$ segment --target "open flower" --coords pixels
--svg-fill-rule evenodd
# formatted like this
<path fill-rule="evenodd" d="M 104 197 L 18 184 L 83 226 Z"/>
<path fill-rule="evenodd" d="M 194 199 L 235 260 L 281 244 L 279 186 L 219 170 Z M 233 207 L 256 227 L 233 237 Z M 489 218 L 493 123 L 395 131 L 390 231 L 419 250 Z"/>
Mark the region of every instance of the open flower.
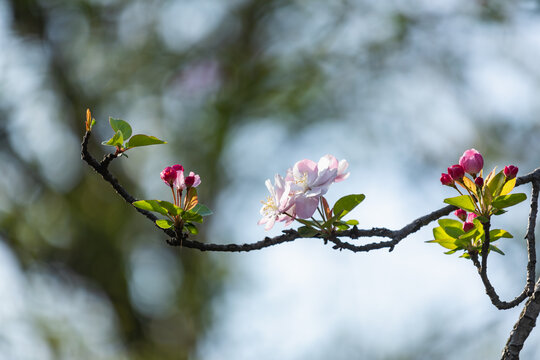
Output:
<path fill-rule="evenodd" d="M 345 172 L 349 165 L 347 161 L 344 159 L 338 162 L 338 160 L 332 155 L 328 154 L 322 157 L 321 160 L 324 158 L 329 161 L 330 165 L 329 164 L 330 169 L 337 169 L 337 175 L 334 180 L 334 182 L 339 182 L 344 180 L 348 178 L 350 174 L 349 172 L 345 173 Z"/>
<path fill-rule="evenodd" d="M 336 162 L 333 161 L 332 156 L 323 156 L 317 164 L 311 160 L 305 159 L 297 162 L 292 169 L 289 169 L 285 180 L 291 184 L 291 189 L 295 194 L 294 202 L 296 206 L 296 213 L 298 217 L 303 219 L 311 217 L 316 210 L 319 202 L 319 198 L 327 192 L 330 185 L 334 182 L 338 175 L 339 162 L 336 167 Z M 342 174 L 343 179 L 348 175 Z M 342 165 L 342 172 L 346 166 Z"/>
<path fill-rule="evenodd" d="M 470 174 L 474 177 L 480 172 L 483 167 L 484 161 L 482 156 L 476 149 L 470 149 L 465 151 L 459 161 L 459 165 L 461 165 L 466 173 Z"/>
<path fill-rule="evenodd" d="M 264 217 L 257 223 L 260 225 L 265 223 L 265 230 L 269 230 L 272 228 L 276 221 L 286 221 L 285 225 L 289 225 L 294 219 L 295 214 L 294 205 L 291 189 L 291 183 L 286 181 L 278 174 L 276 173 L 274 186 L 268 178 L 265 183 L 270 193 L 266 200 L 262 202 L 263 206 L 261 207 L 260 214 Z"/>

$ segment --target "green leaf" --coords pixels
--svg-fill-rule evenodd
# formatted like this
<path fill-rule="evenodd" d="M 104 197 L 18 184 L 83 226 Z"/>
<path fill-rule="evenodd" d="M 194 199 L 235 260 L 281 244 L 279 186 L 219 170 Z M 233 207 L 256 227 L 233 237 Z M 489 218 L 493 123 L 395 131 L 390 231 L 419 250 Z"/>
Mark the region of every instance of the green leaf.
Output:
<path fill-rule="evenodd" d="M 454 239 L 450 240 L 440 240 L 436 239 L 434 240 L 426 241 L 426 243 L 437 243 L 442 246 L 448 249 L 454 250 L 458 250 L 454 242 Z"/>
<path fill-rule="evenodd" d="M 191 211 L 196 213 L 202 216 L 208 216 L 213 214 L 212 210 L 211 210 L 206 206 L 202 204 L 198 203 Z"/>
<path fill-rule="evenodd" d="M 507 211 L 502 209 L 498 209 L 498 210 L 493 212 L 493 215 L 501 215 L 507 212 Z"/>
<path fill-rule="evenodd" d="M 498 253 L 502 255 L 505 255 L 504 252 L 503 253 L 500 249 L 493 245 L 491 245 L 490 244 L 489 249 Z"/>
<path fill-rule="evenodd" d="M 526 194 L 522 193 L 518 193 L 516 194 L 504 195 L 496 197 L 493 201 L 492 204 L 493 207 L 499 209 L 504 208 L 515 205 L 523 201 L 527 198 Z"/>
<path fill-rule="evenodd" d="M 102 141 L 102 145 L 115 146 L 121 147 L 123 146 L 124 138 L 122 133 L 119 129 L 112 138 L 107 141 L 103 142 Z"/>
<path fill-rule="evenodd" d="M 151 136 L 140 134 L 136 134 L 138 135 L 133 135 L 129 140 L 126 145 L 126 148 L 130 148 L 144 146 L 159 144 L 166 144 L 166 141 L 161 140 L 153 136 Z"/>
<path fill-rule="evenodd" d="M 365 194 L 352 194 L 343 197 L 336 201 L 333 210 L 335 216 L 340 219 L 355 208 L 359 204 L 365 199 Z"/>
<path fill-rule="evenodd" d="M 171 221 L 167 219 L 159 219 L 161 220 L 156 220 L 156 225 L 161 228 L 164 229 L 168 229 L 174 226 L 174 222 Z"/>
<path fill-rule="evenodd" d="M 456 196 L 458 197 L 448 198 L 443 201 L 448 204 L 456 206 L 464 210 L 471 212 L 475 211 L 475 207 L 474 204 L 469 195 Z"/>
<path fill-rule="evenodd" d="M 445 232 L 453 238 L 457 238 L 464 234 L 464 232 L 462 228 L 463 226 L 461 222 L 456 220 L 450 219 L 442 219 L 438 220 L 439 225 L 443 228 Z"/>
<path fill-rule="evenodd" d="M 132 203 L 135 207 L 139 208 L 144 210 L 157 212 L 162 214 L 163 215 L 167 215 L 168 213 L 167 209 L 163 207 L 160 205 L 158 200 L 140 200 Z"/>
<path fill-rule="evenodd" d="M 167 201 L 158 200 L 159 205 L 166 209 L 167 209 L 169 215 L 174 216 L 181 215 L 183 212 L 183 210 L 179 207 Z"/>
<path fill-rule="evenodd" d="M 196 235 L 200 232 L 198 231 L 197 227 L 193 224 L 188 222 L 184 224 L 184 228 L 190 233 Z"/>
<path fill-rule="evenodd" d="M 203 217 L 199 214 L 196 213 L 191 210 L 190 211 L 186 211 L 182 216 L 182 219 L 186 221 L 193 222 L 202 223 L 203 221 Z"/>
<path fill-rule="evenodd" d="M 348 230 L 350 227 L 350 226 L 343 222 L 338 222 L 340 223 L 334 223 L 334 227 L 335 226 L 337 230 L 342 231 Z"/>
<path fill-rule="evenodd" d="M 492 242 L 497 240 L 500 238 L 513 238 L 513 237 L 510 233 L 505 230 L 501 229 L 494 229 L 489 232 L 490 236 L 490 241 L 492 241 Z"/>
<path fill-rule="evenodd" d="M 297 229 L 300 236 L 304 238 L 311 238 L 318 234 L 319 234 L 319 230 L 313 228 L 308 226 L 303 226 Z"/>
<path fill-rule="evenodd" d="M 456 239 L 445 232 L 443 228 L 441 227 L 437 227 L 433 229 L 433 233 L 435 240 L 446 240 L 454 242 Z"/>
<path fill-rule="evenodd" d="M 506 195 L 511 192 L 515 185 L 517 178 L 513 178 L 513 179 L 506 181 L 501 191 L 500 195 Z"/>
<path fill-rule="evenodd" d="M 498 173 L 487 183 L 487 186 L 489 190 L 493 196 L 494 197 L 498 196 L 501 191 L 505 181 L 505 177 L 502 171 Z"/>
<path fill-rule="evenodd" d="M 463 235 L 459 236 L 459 240 L 466 241 L 471 240 L 469 239 L 477 238 L 480 234 L 477 229 L 472 228 L 469 232 L 465 233 L 464 234 L 462 230 L 462 234 Z"/>
<path fill-rule="evenodd" d="M 346 224 L 350 225 L 355 226 L 359 224 L 359 221 L 357 220 L 352 219 L 347 221 L 346 220 Z"/>
<path fill-rule="evenodd" d="M 109 120 L 111 127 L 115 132 L 120 131 L 122 132 L 124 139 L 129 139 L 132 133 L 132 129 L 130 125 L 125 121 L 120 119 L 115 119 L 109 116 Z"/>

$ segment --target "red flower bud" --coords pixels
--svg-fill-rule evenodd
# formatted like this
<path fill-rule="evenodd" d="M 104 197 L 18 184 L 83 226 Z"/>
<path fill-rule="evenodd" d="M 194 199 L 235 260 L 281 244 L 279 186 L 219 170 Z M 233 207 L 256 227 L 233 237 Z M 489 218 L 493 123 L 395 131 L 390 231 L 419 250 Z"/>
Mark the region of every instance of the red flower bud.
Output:
<path fill-rule="evenodd" d="M 161 179 L 168 185 L 172 187 L 177 175 L 177 172 L 171 167 L 166 167 L 160 174 Z"/>
<path fill-rule="evenodd" d="M 454 181 L 450 175 L 442 172 L 440 180 L 443 185 L 452 186 L 454 185 Z"/>
<path fill-rule="evenodd" d="M 454 213 L 460 220 L 465 221 L 467 218 L 467 213 L 466 211 L 462 209 L 459 209 L 454 212 Z"/>
<path fill-rule="evenodd" d="M 173 169 L 176 171 L 184 171 L 184 167 L 182 165 L 176 164 L 172 166 L 172 170 Z"/>
<path fill-rule="evenodd" d="M 484 179 L 481 177 L 477 177 L 475 180 L 475 184 L 479 187 L 481 188 L 482 187 L 484 183 Z"/>
<path fill-rule="evenodd" d="M 515 178 L 518 172 L 518 167 L 511 165 L 507 166 L 506 165 L 503 171 L 505 176 L 507 180 L 511 180 L 511 179 Z"/>
<path fill-rule="evenodd" d="M 455 164 L 457 165 L 452 165 L 452 166 L 448 168 L 448 173 L 454 181 L 455 180 L 461 180 L 465 174 L 464 168 L 460 165 L 459 165 Z"/>
<path fill-rule="evenodd" d="M 459 163 L 463 168 L 465 172 L 470 174 L 474 176 L 482 170 L 484 162 L 482 155 L 475 149 L 470 149 L 465 151 L 461 158 L 460 157 Z"/>
<path fill-rule="evenodd" d="M 472 230 L 475 227 L 473 223 L 471 222 L 465 222 L 463 225 L 463 230 L 464 232 L 468 232 Z"/>

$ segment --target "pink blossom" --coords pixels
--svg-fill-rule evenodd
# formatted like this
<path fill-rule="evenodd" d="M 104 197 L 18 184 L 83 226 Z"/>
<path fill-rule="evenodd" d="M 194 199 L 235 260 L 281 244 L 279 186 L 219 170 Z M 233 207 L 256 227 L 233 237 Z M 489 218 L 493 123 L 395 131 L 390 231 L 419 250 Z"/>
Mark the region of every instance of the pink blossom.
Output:
<path fill-rule="evenodd" d="M 442 173 L 440 179 L 440 180 L 443 185 L 450 186 L 454 186 L 454 181 L 450 175 L 445 173 Z"/>
<path fill-rule="evenodd" d="M 176 170 L 175 170 L 171 167 L 166 167 L 160 174 L 161 179 L 168 185 L 171 187 L 172 187 L 177 175 Z"/>
<path fill-rule="evenodd" d="M 459 165 L 461 165 L 466 173 L 468 173 L 474 176 L 480 172 L 483 167 L 484 161 L 482 156 L 476 149 L 470 149 L 465 151 L 459 161 Z"/>
<path fill-rule="evenodd" d="M 264 217 L 257 223 L 260 225 L 265 223 L 265 230 L 269 230 L 272 228 L 276 221 L 285 221 L 286 226 L 290 224 L 294 219 L 295 211 L 291 188 L 291 183 L 286 181 L 278 174 L 276 173 L 274 186 L 268 178 L 265 183 L 270 193 L 266 200 L 261 202 L 263 205 L 259 213 Z"/>
<path fill-rule="evenodd" d="M 332 169 L 337 169 L 337 175 L 335 179 L 334 178 L 334 182 L 339 182 L 344 180 L 348 178 L 350 174 L 349 172 L 345 173 L 345 172 L 349 165 L 347 161 L 344 159 L 338 162 L 338 160 L 332 155 L 328 154 L 324 156 L 320 159 L 326 158 L 330 164 L 329 168 Z"/>
<path fill-rule="evenodd" d="M 201 182 L 200 177 L 199 175 L 194 173 L 195 172 L 191 172 L 190 171 L 189 176 L 185 177 L 184 182 L 186 187 L 188 188 L 193 187 L 197 187 Z"/>
<path fill-rule="evenodd" d="M 517 167 L 513 165 L 505 166 L 505 167 L 503 171 L 505 176 L 507 180 L 510 180 L 516 177 L 518 172 L 518 167 Z"/>
<path fill-rule="evenodd" d="M 472 212 L 467 215 L 467 222 L 468 222 L 472 223 L 474 219 L 478 216 L 476 213 Z"/>
<path fill-rule="evenodd" d="M 465 173 L 464 168 L 460 165 L 456 165 L 458 164 L 454 165 L 453 165 L 447 169 L 449 174 L 453 180 L 461 180 L 463 177 Z"/>
<path fill-rule="evenodd" d="M 323 156 L 317 163 L 307 159 L 296 162 L 292 169 L 289 169 L 285 180 L 291 184 L 291 189 L 295 194 L 294 200 L 296 207 L 296 213 L 298 217 L 303 219 L 311 217 L 316 210 L 319 202 L 319 198 L 327 192 L 329 187 L 335 180 L 338 174 L 339 165 L 336 167 L 333 166 L 333 160 L 331 156 Z M 346 174 L 342 174 L 343 178 L 346 177 Z M 342 166 L 342 173 L 343 171 L 345 166 Z"/>
<path fill-rule="evenodd" d="M 475 227 L 473 223 L 471 222 L 465 222 L 463 225 L 463 230 L 464 232 L 468 232 L 472 230 Z"/>
<path fill-rule="evenodd" d="M 466 211 L 462 209 L 459 209 L 454 212 L 454 213 L 460 220 L 465 221 L 467 218 L 467 213 Z"/>

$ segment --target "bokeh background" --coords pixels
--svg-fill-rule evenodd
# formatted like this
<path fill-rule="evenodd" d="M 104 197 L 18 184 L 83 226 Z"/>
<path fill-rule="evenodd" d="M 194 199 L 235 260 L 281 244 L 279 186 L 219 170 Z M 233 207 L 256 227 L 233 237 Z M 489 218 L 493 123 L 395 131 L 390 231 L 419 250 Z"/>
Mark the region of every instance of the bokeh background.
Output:
<path fill-rule="evenodd" d="M 464 150 L 473 147 L 483 152 L 488 167 L 516 164 L 522 175 L 540 166 L 540 2 L 535 0 L 355 1 L 294 0 L 0 0 L 0 359 L 497 359 L 521 308 L 500 312 L 491 305 L 471 262 L 443 254 L 444 248 L 423 242 L 431 238 L 431 225 L 403 241 L 395 250 L 355 254 L 337 251 L 315 239 L 304 239 L 252 253 L 236 254 L 205 253 L 166 245 L 164 236 L 116 195 L 112 188 L 79 159 L 86 107 L 97 120 L 90 149 L 100 159 L 109 149 L 98 144 L 112 135 L 107 116 L 129 120 L 136 133 L 146 133 L 169 141 L 167 145 L 131 150 L 128 157 L 115 160 L 110 168 L 134 197 L 168 199 L 170 193 L 158 177 L 161 169 L 177 162 L 201 175 L 200 200 L 214 209 L 197 240 L 221 243 L 254 241 L 281 233 L 281 223 L 268 233 L 258 225 L 260 201 L 266 197 L 264 181 L 304 158 L 316 160 L 327 152 L 350 161 L 351 178 L 330 188 L 329 202 L 349 193 L 366 193 L 367 199 L 352 215 L 363 228 L 383 226 L 396 229 L 443 205 L 442 199 L 454 194 L 439 184 L 440 173 L 456 162 Z M 528 206 L 525 202 L 497 220 L 496 227 L 506 228 L 516 236 L 499 243 L 506 256 L 492 255 L 489 273 L 504 299 L 513 298 L 524 286 L 526 258 L 524 239 Z M 536 329 L 526 343 L 522 359 L 534 359 L 540 352 L 540 332 Z"/>

